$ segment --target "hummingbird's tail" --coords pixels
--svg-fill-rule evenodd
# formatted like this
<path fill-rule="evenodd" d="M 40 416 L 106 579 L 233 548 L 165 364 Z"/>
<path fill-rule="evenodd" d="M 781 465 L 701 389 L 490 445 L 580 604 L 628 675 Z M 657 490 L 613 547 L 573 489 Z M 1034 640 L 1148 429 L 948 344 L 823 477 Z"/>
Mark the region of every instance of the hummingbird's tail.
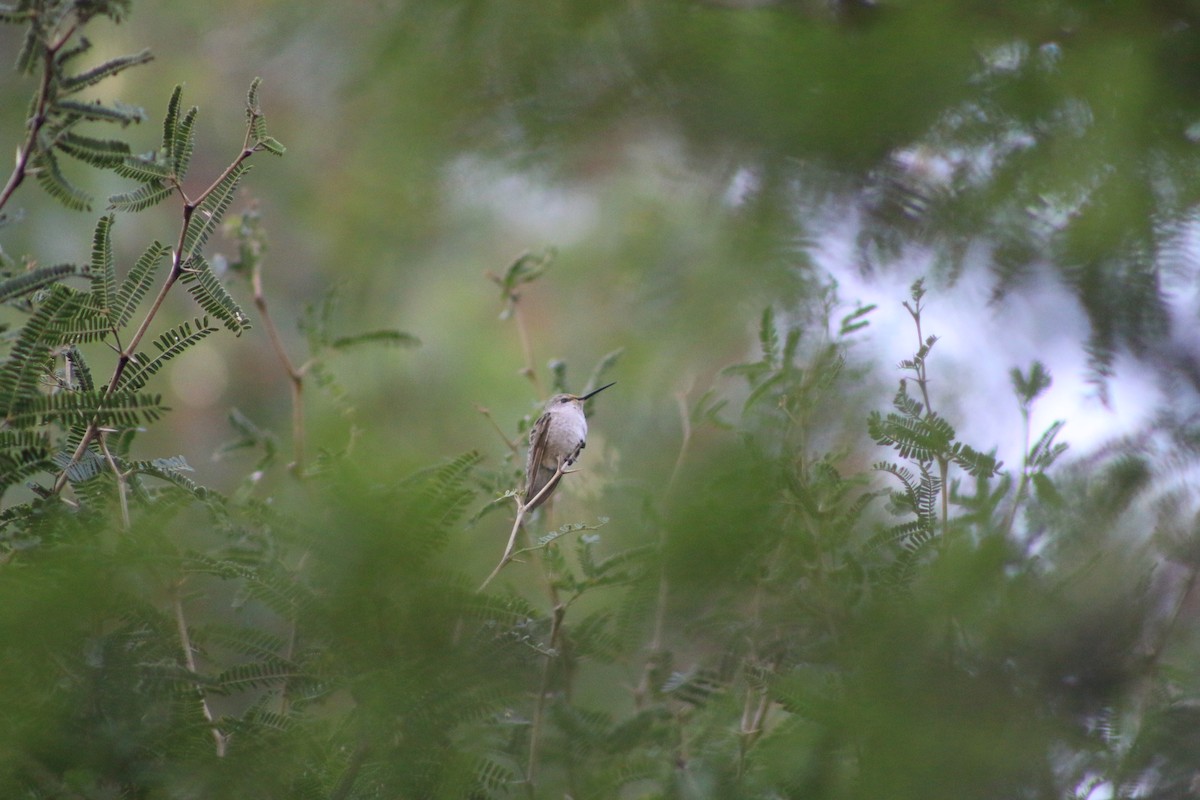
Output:
<path fill-rule="evenodd" d="M 529 484 L 526 488 L 525 499 L 527 512 L 531 512 L 542 504 L 555 491 L 562 476 L 557 470 L 542 463 L 530 477 Z M 550 484 L 548 489 L 544 488 Z"/>

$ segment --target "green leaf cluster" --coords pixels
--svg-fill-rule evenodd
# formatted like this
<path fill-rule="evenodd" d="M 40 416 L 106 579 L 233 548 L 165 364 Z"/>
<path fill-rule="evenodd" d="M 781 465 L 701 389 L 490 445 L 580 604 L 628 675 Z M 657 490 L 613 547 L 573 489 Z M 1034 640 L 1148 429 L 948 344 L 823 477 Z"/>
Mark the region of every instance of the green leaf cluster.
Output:
<path fill-rule="evenodd" d="M 117 102 L 86 101 L 78 98 L 80 93 L 151 59 L 149 51 L 113 58 L 87 69 L 78 69 L 78 60 L 92 49 L 92 43 L 77 31 L 94 17 L 103 16 L 117 22 L 127 14 L 129 2 L 94 2 L 90 0 L 26 0 L 3 10 L 0 22 L 25 25 L 25 34 L 15 63 L 19 72 L 37 76 L 39 86 L 30 104 L 27 126 L 30 136 L 18 153 L 17 183 L 27 174 L 33 175 L 48 194 L 72 210 L 90 210 L 92 199 L 89 193 L 74 183 L 63 170 L 59 156 L 66 156 L 93 167 L 116 170 L 131 152 L 125 141 L 98 138 L 79 132 L 86 123 L 118 124 L 122 127 L 145 120 L 143 110 Z"/>
<path fill-rule="evenodd" d="M 91 201 L 60 174 L 56 154 L 61 152 L 142 183 L 138 189 L 111 198 L 111 208 L 134 214 L 177 193 L 184 201 L 182 226 L 175 248 L 155 240 L 122 275 L 114 248 L 115 214 L 100 217 L 94 229 L 88 263 L 30 267 L 22 273 L 0 275 L 0 301 L 28 315 L 0 350 L 0 425 L 5 431 L 0 460 L 13 468 L 0 471 L 0 497 L 21 484 L 36 496 L 53 497 L 68 487 L 105 507 L 116 500 L 127 516 L 130 497 L 149 495 L 143 477 L 153 477 L 193 491 L 184 461 L 131 458 L 133 438 L 167 411 L 159 393 L 145 390 L 159 370 L 215 332 L 210 316 L 238 335 L 250 321 L 200 252 L 230 206 L 250 155 L 263 150 L 279 154 L 283 148 L 266 133 L 255 80 L 248 96 L 246 146 L 228 168 L 193 201 L 181 189 L 195 146 L 196 108 L 183 111 L 181 89 L 176 87 L 167 106 L 160 150 L 149 155 L 133 156 L 123 143 L 85 138 L 75 128 L 84 121 L 132 122 L 145 117 L 122 106 L 71 99 L 76 94 L 149 59 L 148 53 L 117 59 L 78 73 L 73 64 L 92 47 L 80 31 L 95 17 L 122 18 L 126 3 L 28 1 L 6 11 L 3 21 L 26 26 L 19 68 L 42 76 L 31 102 L 28 143 L 21 150 L 0 202 L 2 208 L 26 175 L 36 174 L 50 192 L 73 208 L 86 208 Z M 142 346 L 167 293 L 179 281 L 210 317 L 182 322 L 157 335 L 148 348 Z M 107 381 L 94 379 L 95 343 L 109 347 L 115 355 Z M 18 540 L 30 515 L 18 507 L 6 510 L 6 523 Z M 32 480 L 49 474 L 49 483 Z M 81 278 L 88 288 L 75 288 Z"/>
<path fill-rule="evenodd" d="M 324 453 L 283 490 L 273 484 L 282 437 L 237 411 L 224 453 L 261 452 L 229 495 L 201 485 L 182 456 L 143 457 L 141 432 L 164 411 L 154 389 L 166 366 L 223 328 L 240 334 L 247 321 L 223 278 L 248 277 L 266 323 L 261 267 L 265 241 L 256 213 L 228 214 L 249 153 L 283 151 L 264 130 L 255 81 L 248 96 L 246 147 L 200 196 L 185 197 L 178 182 L 193 157 L 195 115 L 173 94 L 157 153 L 120 162 L 138 184 L 120 214 L 178 195 L 184 209 L 174 246 L 152 243 L 128 266 L 115 253 L 116 215 L 97 222 L 87 263 L 39 268 L 0 280 L 0 298 L 25 317 L 6 340 L 0 367 L 0 500 L 17 500 L 0 509 L 0 754 L 0 797 L 441 797 L 844 798 L 1186 796 L 1194 781 L 1196 684 L 1184 614 L 1200 559 L 1189 491 L 1150 496 L 1167 472 L 1144 450 L 1062 467 L 1061 421 L 1034 437 L 1028 419 L 1052 382 L 1040 362 L 1010 375 L 1026 428 L 1022 465 L 1012 470 L 960 440 L 955 425 L 933 410 L 936 338 L 921 331 L 925 285 L 915 284 L 908 302 L 918 345 L 888 414 L 859 412 L 876 404 L 856 342 L 872 307 L 843 305 L 833 285 L 817 287 L 801 303 L 778 300 L 750 322 L 753 355 L 725 370 L 681 411 L 682 440 L 669 468 L 616 459 L 634 450 L 614 431 L 611 464 L 589 458 L 606 516 L 593 523 L 553 520 L 545 507 L 527 525 L 528 540 L 488 592 L 475 592 L 482 553 L 500 552 L 495 537 L 463 522 L 492 496 L 507 506 L 522 453 L 509 446 L 498 467 L 474 450 L 412 473 L 362 447 Z M 333 291 L 305 313 L 308 360 L 280 371 L 300 395 L 307 375 L 336 395 L 335 358 L 360 345 L 413 345 L 415 338 L 391 329 L 342 334 Z M 514 317 L 549 256 L 521 256 L 496 280 L 506 316 Z M 178 283 L 198 301 L 198 319 L 163 320 L 160 300 Z M 232 264 L 202 252 L 221 223 L 236 230 L 239 252 Z M 619 349 L 599 358 L 585 385 L 596 387 L 623 361 Z M 0 15 L 25 25 L 43 5 L 26 1 Z M 542 387 L 567 388 L 568 364 L 556 361 Z M 935 207 L 911 192 L 894 197 L 915 216 Z M 1161 593 L 1152 578 L 1175 569 L 1183 592 Z M 120 5 L 74 3 L 77 19 Z M 894 454 L 868 470 L 870 441 Z M 716 9 L 698 9 L 688 25 L 715 25 Z M 1130 530 L 1152 528 L 1154 545 L 1131 542 Z M 741 22 L 774 19 L 755 8 Z"/>

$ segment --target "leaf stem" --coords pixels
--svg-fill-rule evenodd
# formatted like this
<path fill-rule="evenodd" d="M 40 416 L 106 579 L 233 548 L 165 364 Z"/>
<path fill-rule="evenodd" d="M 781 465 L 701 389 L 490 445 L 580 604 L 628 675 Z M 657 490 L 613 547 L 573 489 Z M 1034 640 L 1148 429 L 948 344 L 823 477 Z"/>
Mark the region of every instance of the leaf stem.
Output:
<path fill-rule="evenodd" d="M 305 423 L 303 386 L 305 373 L 304 367 L 297 368 L 288 355 L 277 327 L 269 311 L 266 297 L 263 288 L 261 269 L 261 261 L 256 261 L 251 274 L 251 280 L 254 302 L 260 314 L 273 350 L 289 380 L 292 410 L 293 460 L 288 469 L 296 476 L 302 473 L 305 455 Z"/>
<path fill-rule="evenodd" d="M 193 675 L 197 673 L 197 666 L 182 603 L 181 591 L 182 585 L 182 580 L 173 585 L 172 600 L 174 616 L 187 670 Z M 197 686 L 196 689 L 200 699 L 201 709 L 203 716 L 208 723 L 215 742 L 216 755 L 223 758 L 226 754 L 228 738 L 215 723 L 215 718 L 209 705 L 207 697 L 201 687 Z"/>

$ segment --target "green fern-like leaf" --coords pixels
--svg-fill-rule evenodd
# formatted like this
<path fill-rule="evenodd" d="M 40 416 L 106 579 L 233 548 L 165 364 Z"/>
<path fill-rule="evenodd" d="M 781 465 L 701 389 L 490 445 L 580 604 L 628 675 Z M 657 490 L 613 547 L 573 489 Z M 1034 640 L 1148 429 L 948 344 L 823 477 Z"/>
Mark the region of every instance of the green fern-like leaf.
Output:
<path fill-rule="evenodd" d="M 208 319 L 204 318 L 184 323 L 160 335 L 153 343 L 160 353 L 149 360 L 142 354 L 138 354 L 131 362 L 131 368 L 126 370 L 119 385 L 122 389 L 133 391 L 141 389 L 165 364 L 217 330 L 208 324 Z"/>
<path fill-rule="evenodd" d="M 17 56 L 15 60 L 15 68 L 18 74 L 33 74 L 38 63 L 38 57 L 42 50 L 42 43 L 37 25 L 30 25 L 27 29 Z"/>
<path fill-rule="evenodd" d="M 250 169 L 250 165 L 243 161 L 230 170 L 196 208 L 188 221 L 183 240 L 183 252 L 192 255 L 198 254 L 203 247 L 208 237 L 217 226 L 231 203 L 242 176 Z"/>
<path fill-rule="evenodd" d="M 144 50 L 139 53 L 112 59 L 83 73 L 65 78 L 60 82 L 59 86 L 61 94 L 72 94 L 94 85 L 131 67 L 146 63 L 153 59 L 149 50 Z"/>
<path fill-rule="evenodd" d="M 111 319 L 114 303 L 117 299 L 117 290 L 115 265 L 110 234 L 114 219 L 112 215 L 107 215 L 100 218 L 94 231 L 89 271 L 91 276 L 91 306 L 98 314 L 107 319 Z"/>
<path fill-rule="evenodd" d="M 65 73 L 65 68 L 69 66 L 71 62 L 76 60 L 82 55 L 90 52 L 93 46 L 90 40 L 85 37 L 79 37 L 73 44 L 58 51 L 55 58 L 55 64 L 59 69 L 60 75 Z M 54 22 L 61 20 L 61 15 L 67 13 L 61 9 L 61 3 L 58 11 L 59 19 Z"/>
<path fill-rule="evenodd" d="M 310 352 L 317 352 L 327 347 L 333 339 L 332 330 L 333 317 L 338 303 L 340 287 L 335 284 L 327 289 L 318 302 L 306 305 L 303 313 L 298 323 L 298 327 L 305 336 Z"/>
<path fill-rule="evenodd" d="M 75 264 L 60 264 L 52 266 L 38 268 L 20 275 L 0 281 L 0 303 L 6 302 L 13 299 L 26 296 L 44 287 L 81 272 Z"/>
<path fill-rule="evenodd" d="M 207 500 L 212 493 L 193 481 L 186 473 L 194 471 L 182 456 L 167 457 L 150 460 L 139 460 L 123 464 L 122 468 L 131 476 L 156 478 L 182 490 L 188 495 L 201 500 Z"/>
<path fill-rule="evenodd" d="M 70 372 L 69 388 L 73 390 L 92 391 L 95 387 L 90 368 L 77 347 L 70 346 L 64 354 L 64 361 Z"/>
<path fill-rule="evenodd" d="M 232 693 L 256 689 L 269 689 L 310 677 L 294 664 L 279 657 L 258 661 L 238 664 L 225 670 L 216 677 L 215 684 L 223 692 Z"/>
<path fill-rule="evenodd" d="M 647 558 L 652 555 L 654 547 L 649 545 L 629 548 L 598 560 L 594 558 L 591 547 L 587 545 L 589 540 L 581 537 L 579 551 L 581 570 L 590 581 L 589 586 L 608 586 L 626 583 L 639 577 Z M 607 521 L 603 517 L 599 525 L 588 528 L 594 530 Z M 582 563 L 585 557 L 587 564 Z"/>
<path fill-rule="evenodd" d="M 116 427 L 131 427 L 155 421 L 168 410 L 162 403 L 161 396 L 156 394 L 140 394 L 120 391 L 107 395 L 103 391 L 62 392 L 28 399 L 18 407 L 9 411 L 6 418 L 12 427 L 18 428 L 55 423 L 66 425 L 88 425 L 94 421 L 101 425 Z"/>
<path fill-rule="evenodd" d="M 0 430 L 0 494 L 6 488 L 17 484 L 29 476 L 41 471 L 49 470 L 52 466 L 52 449 L 49 435 L 45 431 L 23 430 Z"/>
<path fill-rule="evenodd" d="M 190 167 L 190 161 L 194 151 L 195 137 L 195 124 L 199 109 L 193 106 L 183 117 L 176 128 L 171 149 L 173 170 L 178 180 L 182 180 L 186 175 Z"/>
<path fill-rule="evenodd" d="M 282 575 L 270 570 L 260 569 L 254 565 L 228 559 L 217 559 L 202 555 L 191 555 L 184 563 L 185 572 L 197 574 L 206 574 L 226 579 L 243 581 L 247 595 L 262 602 L 268 607 L 286 619 L 306 616 L 317 601 L 307 587 L 289 575 Z"/>
<path fill-rule="evenodd" d="M 775 324 L 774 310 L 770 305 L 764 308 L 760 321 L 759 340 L 762 351 L 763 360 L 768 367 L 773 369 L 777 366 L 779 358 L 779 339 Z"/>
<path fill-rule="evenodd" d="M 72 132 L 66 132 L 57 139 L 57 148 L 62 152 L 81 161 L 100 168 L 113 168 L 129 156 L 129 146 L 124 142 L 117 140 L 103 140 L 79 135 Z"/>
<path fill-rule="evenodd" d="M 169 162 L 173 157 L 173 147 L 178 123 L 182 97 L 182 85 L 176 85 L 169 100 L 167 111 L 164 117 L 160 150 Z"/>
<path fill-rule="evenodd" d="M 210 315 L 218 319 L 237 336 L 250 328 L 249 319 L 213 272 L 203 256 L 195 255 L 185 263 L 181 281 L 198 304 Z"/>
<path fill-rule="evenodd" d="M 749 411 L 755 405 L 768 395 L 773 389 L 781 384 L 787 377 L 786 373 L 782 371 L 778 371 L 773 373 L 755 387 L 749 394 L 743 405 L 743 412 Z"/>
<path fill-rule="evenodd" d="M 906 590 L 911 584 L 916 574 L 916 569 L 921 562 L 926 551 L 939 539 L 933 529 L 917 533 L 910 537 L 904 542 L 904 546 L 888 573 L 892 590 Z"/>
<path fill-rule="evenodd" d="M 257 140 L 257 144 L 264 150 L 276 156 L 281 156 L 285 154 L 286 148 L 283 144 L 273 137 L 269 136 L 263 136 Z"/>
<path fill-rule="evenodd" d="M 77 459 L 73 459 L 70 453 L 61 451 L 54 456 L 53 461 L 57 469 L 63 471 L 69 481 L 74 485 L 83 484 L 93 480 L 107 471 L 109 467 L 107 460 L 93 449 L 88 449 Z"/>
<path fill-rule="evenodd" d="M 71 210 L 86 211 L 91 209 L 91 197 L 88 193 L 72 184 L 61 171 L 57 158 L 51 151 L 41 150 L 31 161 L 34 171 L 41 186 L 49 195 Z"/>
<path fill-rule="evenodd" d="M 919 505 L 919 482 L 915 474 L 909 469 L 890 462 L 880 462 L 873 465 L 873 469 L 890 473 L 899 480 L 904 488 L 903 492 L 891 492 L 891 512 L 897 514 L 916 513 Z"/>
<path fill-rule="evenodd" d="M 931 462 L 949 454 L 955 431 L 944 418 L 936 416 L 914 418 L 891 413 L 885 417 L 873 411 L 868 420 L 868 433 L 877 444 L 895 449 L 901 457 L 919 462 Z"/>
<path fill-rule="evenodd" d="M 252 80 L 247 93 L 246 107 L 247 121 L 251 125 L 256 117 L 261 116 L 261 112 L 258 100 L 258 94 L 262 81 L 261 77 L 256 77 Z"/>
<path fill-rule="evenodd" d="M 1038 470 L 1047 470 L 1068 449 L 1068 445 L 1064 443 L 1055 443 L 1054 440 L 1061 431 L 1065 424 L 1065 420 L 1057 420 L 1048 428 L 1042 434 L 1031 448 L 1028 457 L 1028 462 L 1030 466 Z"/>
<path fill-rule="evenodd" d="M 860 306 L 853 312 L 843 317 L 841 321 L 839 332 L 839 337 L 846 337 L 859 330 L 866 327 L 871 323 L 865 317 L 877 309 L 877 304 L 870 304 L 866 306 Z"/>
<path fill-rule="evenodd" d="M 1027 408 L 1040 395 L 1052 385 L 1052 379 L 1050 373 L 1040 361 L 1035 360 L 1031 365 L 1027 377 L 1018 367 L 1013 367 L 1010 371 L 1010 379 L 1014 389 L 1023 408 Z"/>
<path fill-rule="evenodd" d="M 951 459 L 954 463 L 973 477 L 990 477 L 996 475 L 1003 465 L 991 454 L 982 453 L 963 443 L 955 442 L 950 449 L 949 454 Z"/>
<path fill-rule="evenodd" d="M 175 191 L 171 184 L 164 182 L 147 183 L 130 192 L 113 195 L 109 197 L 109 208 L 113 210 L 134 213 L 150 208 L 170 196 Z"/>
<path fill-rule="evenodd" d="M 476 784 L 483 792 L 472 796 L 489 797 L 501 797 L 508 796 L 512 787 L 518 784 L 522 773 L 519 766 L 510 757 L 501 753 L 491 752 L 481 754 L 474 763 L 473 776 Z"/>
<path fill-rule="evenodd" d="M 111 333 L 112 327 L 105 316 L 99 313 L 93 305 L 91 294 L 79 291 L 61 284 L 57 284 L 52 287 L 52 293 L 62 295 L 65 299 L 52 318 L 47 321 L 45 342 L 50 346 L 55 347 L 66 344 L 95 341 L 103 338 Z"/>
<path fill-rule="evenodd" d="M 152 155 L 129 155 L 120 160 L 118 164 L 114 166 L 114 172 L 121 177 L 145 183 L 157 185 L 159 181 L 166 181 L 176 176 L 171 164 L 164 162 Z"/>
<path fill-rule="evenodd" d="M 330 349 L 343 350 L 366 344 L 381 344 L 410 347 L 420 345 L 420 339 L 410 334 L 392 329 L 383 329 L 350 336 L 335 338 L 329 345 Z"/>
<path fill-rule="evenodd" d="M 473 469 L 478 465 L 482 458 L 478 452 L 470 451 L 431 469 L 420 471 L 402 481 L 397 488 L 412 502 L 411 511 L 419 518 L 427 520 L 432 526 L 429 532 L 431 543 L 445 535 L 462 519 L 474 494 L 467 481 Z"/>
<path fill-rule="evenodd" d="M 267 134 L 265 124 L 265 117 L 258 101 L 258 93 L 261 83 L 261 78 L 257 77 L 252 82 L 248 91 L 246 107 L 247 122 L 251 138 L 257 148 L 278 156 L 282 156 L 286 149 L 279 141 Z"/>
<path fill-rule="evenodd" d="M 146 117 L 145 111 L 140 108 L 117 102 L 110 106 L 105 105 L 99 102 L 81 102 L 63 99 L 56 101 L 52 107 L 53 111 L 69 116 L 76 115 L 85 120 L 117 123 L 123 126 L 144 121 Z"/>
<path fill-rule="evenodd" d="M 197 639 L 211 645 L 216 645 L 232 651 L 242 656 L 248 656 L 260 660 L 278 657 L 285 649 L 287 644 L 286 639 L 261 628 L 255 627 L 215 624 L 206 627 L 197 632 Z"/>
<path fill-rule="evenodd" d="M 915 419 L 922 417 L 924 413 L 924 405 L 920 402 L 913 398 L 907 393 L 906 382 L 901 381 L 899 389 L 893 399 L 893 406 L 903 415 Z"/>
<path fill-rule="evenodd" d="M 27 400 L 40 396 L 39 380 L 51 370 L 53 361 L 49 349 L 61 343 L 60 337 L 56 334 L 55 325 L 60 316 L 67 315 L 75 293 L 60 284 L 55 284 L 48 297 L 37 309 L 22 328 L 11 348 L 8 358 L 0 366 L 0 411 L 6 419 Z"/>
<path fill-rule="evenodd" d="M 606 609 L 601 609 L 586 616 L 571 627 L 572 641 L 576 653 L 581 657 L 598 659 L 603 662 L 614 663 L 620 658 L 625 649 L 622 639 L 612 629 L 613 611 Z"/>
<path fill-rule="evenodd" d="M 122 283 L 118 291 L 113 316 L 114 327 L 120 328 L 126 325 L 149 290 L 159 263 L 171 251 L 168 246 L 155 240 L 139 258 Z"/>
<path fill-rule="evenodd" d="M 918 491 L 918 501 L 916 509 L 919 520 L 923 522 L 932 530 L 937 518 L 937 503 L 942 487 L 941 480 L 931 472 L 922 466 L 920 487 Z"/>

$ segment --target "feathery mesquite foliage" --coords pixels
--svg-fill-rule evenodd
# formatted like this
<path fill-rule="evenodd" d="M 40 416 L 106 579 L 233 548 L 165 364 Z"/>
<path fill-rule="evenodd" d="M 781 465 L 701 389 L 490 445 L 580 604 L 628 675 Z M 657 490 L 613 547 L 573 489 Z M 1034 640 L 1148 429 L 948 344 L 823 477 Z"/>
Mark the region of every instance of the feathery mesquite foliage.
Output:
<path fill-rule="evenodd" d="M 40 76 L 28 139 L 0 207 L 32 169 L 51 195 L 78 209 L 88 201 L 56 168 L 64 155 L 140 184 L 115 198 L 93 231 L 87 264 L 44 267 L 0 280 L 0 301 L 27 315 L 5 340 L 0 375 L 0 687 L 0 796 L 549 797 L 973 797 L 997 794 L 1077 798 L 1102 785 L 1114 795 L 1181 796 L 1192 783 L 1194 682 L 1177 625 L 1200 568 L 1194 525 L 1180 523 L 1186 500 L 1174 494 L 1137 508 L 1152 475 L 1145 459 L 1127 457 L 1089 469 L 1059 470 L 1061 421 L 1034 437 L 1030 411 L 1051 383 L 1041 363 L 1010 375 L 1026 432 L 1021 466 L 1007 474 L 995 457 L 962 442 L 952 421 L 932 409 L 937 338 L 923 334 L 923 284 L 908 299 L 918 342 L 889 412 L 858 413 L 850 389 L 866 369 L 855 348 L 874 307 L 843 313 L 833 286 L 821 287 L 808 305 L 769 307 L 757 318 L 758 352 L 681 408 L 682 444 L 670 479 L 612 486 L 595 499 L 613 518 L 530 525 L 530 538 L 483 593 L 462 550 L 488 540 L 463 525 L 474 509 L 507 507 L 522 455 L 502 427 L 507 460 L 496 466 L 474 451 L 397 479 L 394 464 L 328 451 L 307 462 L 295 446 L 300 498 L 261 497 L 261 476 L 278 468 L 279 437 L 236 410 L 230 418 L 238 438 L 217 452 L 260 450 L 248 477 L 229 496 L 201 485 L 183 456 L 142 457 L 143 431 L 165 412 L 157 383 L 203 339 L 249 326 L 223 276 L 248 277 L 303 429 L 302 399 L 309 374 L 351 413 L 329 362 L 350 348 L 417 343 L 401 331 L 337 332 L 335 291 L 311 305 L 302 323 L 308 358 L 293 363 L 268 314 L 262 267 L 266 242 L 253 209 L 236 218 L 240 251 L 227 270 L 205 252 L 256 152 L 284 152 L 266 132 L 256 80 L 247 95 L 245 146 L 201 194 L 186 196 L 182 182 L 194 154 L 197 112 L 172 93 L 155 154 L 132 156 L 121 143 L 78 134 L 77 121 L 133 122 L 125 106 L 63 98 L 146 60 L 143 54 L 76 71 L 88 48 L 77 33 L 94 16 L 122 17 L 126 2 L 26 0 L 0 8 L 0 22 L 29 26 L 18 65 Z M 1184 579 L 1177 610 L 1162 621 L 1146 581 L 1128 585 L 1130 554 L 1115 535 L 1121 519 L 1149 520 Z M 153 241 L 132 265 L 121 265 L 113 235 L 130 230 L 129 215 L 177 197 L 183 208 L 174 246 Z M 551 255 L 518 257 L 496 281 L 504 313 L 525 337 L 520 295 L 546 274 Z M 207 316 L 164 322 L 162 300 L 179 283 Z M 535 386 L 567 387 L 567 362 L 554 362 L 543 385 L 525 341 L 523 371 Z M 580 374 L 594 387 L 623 362 L 617 349 Z M 892 452 L 870 472 L 858 456 L 869 441 Z M 924 214 L 921 198 L 899 186 L 891 200 Z M 693 428 L 711 437 L 704 447 L 689 448 Z"/>

